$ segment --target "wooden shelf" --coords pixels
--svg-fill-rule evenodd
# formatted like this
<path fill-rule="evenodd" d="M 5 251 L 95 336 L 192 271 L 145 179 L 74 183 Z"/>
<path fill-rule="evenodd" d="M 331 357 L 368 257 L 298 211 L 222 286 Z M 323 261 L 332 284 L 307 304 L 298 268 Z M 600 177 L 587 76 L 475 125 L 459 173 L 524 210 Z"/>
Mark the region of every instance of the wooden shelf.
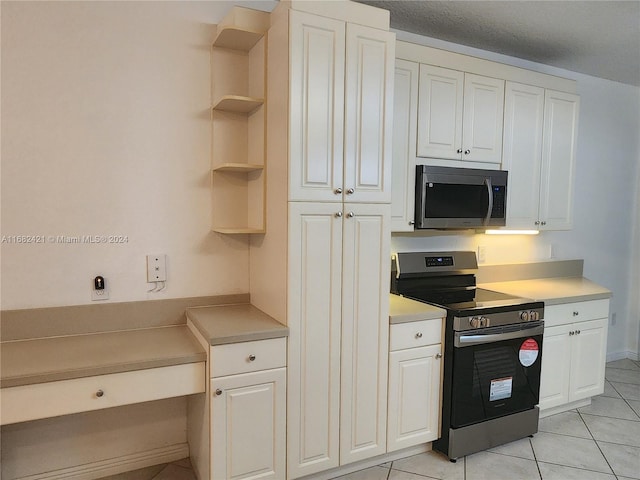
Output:
<path fill-rule="evenodd" d="M 227 48 L 244 52 L 249 52 L 264 35 L 264 32 L 255 31 L 234 26 L 226 26 L 221 28 L 213 43 L 214 48 L 215 47 Z"/>
<path fill-rule="evenodd" d="M 264 169 L 263 165 L 254 164 L 236 163 L 224 163 L 211 169 L 215 172 L 250 172 Z"/>
<path fill-rule="evenodd" d="M 265 229 L 245 228 L 219 228 L 215 227 L 211 230 L 218 233 L 227 234 L 260 234 L 265 233 Z"/>
<path fill-rule="evenodd" d="M 215 110 L 239 113 L 249 113 L 264 104 L 264 99 L 244 96 L 236 95 L 225 95 L 219 98 L 212 108 Z"/>

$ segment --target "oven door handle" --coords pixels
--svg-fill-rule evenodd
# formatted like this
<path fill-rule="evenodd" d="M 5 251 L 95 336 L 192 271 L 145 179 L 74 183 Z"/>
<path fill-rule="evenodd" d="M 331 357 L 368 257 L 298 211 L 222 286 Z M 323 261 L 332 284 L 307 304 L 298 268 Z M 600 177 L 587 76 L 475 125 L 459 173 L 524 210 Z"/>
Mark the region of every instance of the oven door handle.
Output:
<path fill-rule="evenodd" d="M 491 219 L 492 212 L 493 208 L 493 195 L 492 182 L 490 176 L 484 179 L 485 186 L 486 184 L 488 195 L 488 204 L 487 213 L 483 223 L 484 226 L 488 226 Z"/>
<path fill-rule="evenodd" d="M 529 329 L 493 334 L 484 334 L 474 335 L 456 334 L 454 341 L 454 347 L 463 347 L 496 342 L 520 338 L 526 338 L 531 336 L 543 334 L 544 330 L 544 325 L 529 328 Z"/>

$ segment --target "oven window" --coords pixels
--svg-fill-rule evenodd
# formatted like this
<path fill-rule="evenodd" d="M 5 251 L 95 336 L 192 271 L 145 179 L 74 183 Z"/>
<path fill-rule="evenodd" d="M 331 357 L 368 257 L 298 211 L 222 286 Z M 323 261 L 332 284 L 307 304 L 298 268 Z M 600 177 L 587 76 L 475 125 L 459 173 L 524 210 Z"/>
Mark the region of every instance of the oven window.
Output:
<path fill-rule="evenodd" d="M 453 353 L 453 379 L 451 405 L 451 427 L 456 428 L 532 408 L 538 403 L 539 397 L 540 370 L 541 364 L 540 355 L 532 362 L 528 360 L 523 362 L 520 356 L 520 351 L 525 341 L 533 339 L 538 345 L 542 346 L 542 335 L 533 336 L 478 345 L 454 348 Z"/>

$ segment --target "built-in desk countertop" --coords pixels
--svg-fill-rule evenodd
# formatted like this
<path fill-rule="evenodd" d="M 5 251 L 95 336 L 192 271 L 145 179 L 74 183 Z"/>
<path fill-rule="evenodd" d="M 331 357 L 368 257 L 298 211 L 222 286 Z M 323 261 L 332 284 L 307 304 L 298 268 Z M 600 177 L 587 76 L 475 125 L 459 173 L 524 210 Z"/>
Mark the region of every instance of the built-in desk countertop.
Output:
<path fill-rule="evenodd" d="M 154 328 L 12 341 L 0 343 L 1 366 L 0 381 L 2 400 L 0 423 L 4 424 L 30 420 L 196 393 L 205 392 L 205 369 L 206 353 L 185 325 Z"/>

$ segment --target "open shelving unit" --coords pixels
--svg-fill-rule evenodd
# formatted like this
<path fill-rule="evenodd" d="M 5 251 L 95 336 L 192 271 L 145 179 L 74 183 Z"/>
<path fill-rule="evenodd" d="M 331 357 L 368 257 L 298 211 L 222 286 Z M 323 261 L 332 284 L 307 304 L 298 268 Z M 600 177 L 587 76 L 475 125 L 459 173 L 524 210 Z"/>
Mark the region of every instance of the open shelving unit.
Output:
<path fill-rule="evenodd" d="M 240 7 L 234 7 L 217 28 L 217 33 L 211 48 L 212 70 L 212 105 L 211 109 L 212 129 L 212 230 L 222 234 L 246 234 L 265 233 L 266 226 L 265 209 L 265 197 L 266 173 L 265 169 L 266 147 L 266 36 L 270 21 L 269 13 Z"/>

